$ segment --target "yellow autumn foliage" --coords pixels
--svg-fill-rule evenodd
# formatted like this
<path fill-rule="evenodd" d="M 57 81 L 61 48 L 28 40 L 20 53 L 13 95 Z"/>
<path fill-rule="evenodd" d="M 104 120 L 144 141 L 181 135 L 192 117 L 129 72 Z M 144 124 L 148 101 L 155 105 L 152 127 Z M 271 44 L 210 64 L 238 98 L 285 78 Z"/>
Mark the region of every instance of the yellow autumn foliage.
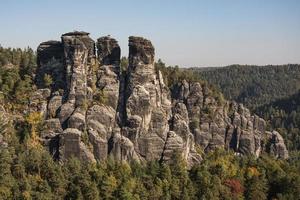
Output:
<path fill-rule="evenodd" d="M 224 179 L 234 177 L 238 174 L 238 168 L 235 162 L 235 158 L 234 155 L 220 148 L 221 149 L 217 149 L 214 151 L 209 153 L 208 158 L 209 156 L 210 161 L 208 164 L 214 171 L 216 173 Z"/>
<path fill-rule="evenodd" d="M 250 178 L 254 176 L 256 176 L 256 177 L 260 175 L 260 174 L 257 168 L 255 167 L 248 167 L 246 172 L 248 177 Z"/>
<path fill-rule="evenodd" d="M 37 133 L 37 126 L 41 123 L 42 119 L 42 114 L 39 112 L 32 112 L 27 116 L 25 120 L 29 124 L 31 129 L 30 138 L 27 142 L 27 147 L 32 148 L 41 148 L 40 139 Z"/>

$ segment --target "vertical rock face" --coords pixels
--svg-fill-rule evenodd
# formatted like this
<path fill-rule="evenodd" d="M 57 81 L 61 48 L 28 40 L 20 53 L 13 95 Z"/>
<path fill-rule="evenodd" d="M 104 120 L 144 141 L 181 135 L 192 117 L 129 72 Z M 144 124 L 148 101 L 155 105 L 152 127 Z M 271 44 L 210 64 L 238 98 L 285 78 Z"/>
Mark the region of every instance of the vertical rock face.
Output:
<path fill-rule="evenodd" d="M 72 156 L 78 156 L 81 158 L 89 158 L 89 160 L 93 160 L 94 158 L 87 146 L 89 144 L 82 142 L 82 141 L 86 134 L 86 108 L 91 97 L 91 89 L 88 85 L 88 78 L 91 65 L 91 60 L 95 55 L 94 41 L 88 36 L 88 33 L 82 32 L 71 32 L 62 35 L 62 40 L 64 51 L 64 62 L 66 69 L 66 89 L 64 93 L 63 100 L 58 117 L 64 130 L 59 139 L 60 153 L 59 155 L 61 159 L 66 159 Z"/>
<path fill-rule="evenodd" d="M 195 139 L 195 143 L 201 147 L 206 152 L 218 148 L 222 148 L 231 149 L 237 153 L 243 155 L 252 154 L 258 157 L 263 150 L 270 152 L 279 158 L 288 158 L 288 153 L 282 138 L 279 133 L 275 132 L 272 134 L 266 130 L 266 122 L 261 118 L 256 115 L 251 115 L 249 110 L 241 104 L 220 100 L 220 96 L 213 96 L 211 91 L 207 86 L 203 86 L 199 83 L 188 83 L 184 81 L 178 84 L 173 91 L 173 96 L 176 102 L 181 102 L 185 104 L 187 108 L 190 127 Z M 270 145 L 270 149 L 265 148 Z"/>
<path fill-rule="evenodd" d="M 46 87 L 44 79 L 46 75 L 50 76 L 53 81 L 52 87 L 54 90 L 63 89 L 65 88 L 65 68 L 63 64 L 63 58 L 64 60 L 63 51 L 63 46 L 61 42 L 57 41 L 48 41 L 40 44 L 37 50 L 37 64 L 38 66 L 36 76 L 36 84 L 38 88 L 42 88 Z"/>
<path fill-rule="evenodd" d="M 96 77 L 96 86 L 93 90 L 93 101 L 95 104 L 88 109 L 87 120 L 88 132 L 90 141 L 93 147 L 94 154 L 96 159 L 101 160 L 106 159 L 108 154 L 109 148 L 108 144 L 112 138 L 114 133 L 118 133 L 120 129 L 117 123 L 117 112 L 119 100 L 120 80 L 120 48 L 116 40 L 110 37 L 106 36 L 107 37 L 102 37 L 97 40 L 98 56 L 98 68 L 95 69 Z"/>
<path fill-rule="evenodd" d="M 267 146 L 269 153 L 273 155 L 278 158 L 284 158 L 284 159 L 288 158 L 288 152 L 284 143 L 284 141 L 282 137 L 277 131 L 272 131 L 274 132 L 267 132 L 268 139 L 270 140 L 269 145 Z"/>
<path fill-rule="evenodd" d="M 117 41 L 109 36 L 104 36 L 106 37 L 102 37 L 97 40 L 98 58 L 100 63 L 103 65 L 114 65 L 118 66 L 120 63 L 120 55 L 121 51 Z"/>
<path fill-rule="evenodd" d="M 47 73 L 53 81 L 50 94 L 48 100 L 44 117 L 46 118 L 45 122 L 45 126 L 41 136 L 45 144 L 49 149 L 51 153 L 55 158 L 63 160 L 73 156 L 78 156 L 85 159 L 94 160 L 94 156 L 90 151 L 87 144 L 83 143 L 86 133 L 86 108 L 92 96 L 92 81 L 88 81 L 93 78 L 91 72 L 92 65 L 95 61 L 95 45 L 93 40 L 88 35 L 90 34 L 83 32 L 71 32 L 62 35 L 62 42 L 53 42 L 53 41 L 42 43 L 38 48 L 38 69 L 36 79 L 38 87 L 45 87 L 43 76 Z M 39 92 L 46 89 L 40 89 Z"/>
<path fill-rule="evenodd" d="M 113 141 L 113 147 L 110 151 L 114 154 L 119 151 L 127 153 L 121 154 L 122 158 L 121 159 L 129 160 L 133 158 L 138 158 L 138 160 L 143 160 L 160 159 L 163 149 L 168 128 L 167 123 L 168 117 L 165 110 L 162 109 L 161 102 L 158 96 L 160 92 L 160 88 L 154 68 L 154 49 L 150 41 L 139 37 L 129 37 L 129 63 L 128 70 L 125 76 L 120 93 L 124 102 L 120 109 L 124 114 L 121 120 L 121 131 L 119 136 L 122 139 Z M 160 120 L 156 122 L 158 113 L 160 113 Z M 159 134 L 156 133 L 158 130 Z"/>
<path fill-rule="evenodd" d="M 99 88 L 105 96 L 105 103 L 111 106 L 115 110 L 117 110 L 119 97 L 120 77 L 120 48 L 116 40 L 107 36 L 106 37 L 102 37 L 97 40 L 98 56 L 98 61 L 100 65 L 99 69 L 97 71 L 97 88 Z"/>
<path fill-rule="evenodd" d="M 85 44 L 83 38 L 87 37 L 81 33 L 73 32 L 75 33 L 68 33 L 63 35 L 62 38 L 64 49 L 64 54 L 66 69 L 66 83 L 67 87 L 66 96 L 66 101 L 71 104 L 75 104 L 77 106 L 82 106 L 87 96 L 87 61 L 89 50 Z"/>
<path fill-rule="evenodd" d="M 126 76 L 125 90 L 123 94 L 125 101 L 124 110 L 125 108 L 125 116 L 121 133 L 122 133 L 122 137 L 129 138 L 128 143 L 132 143 L 134 147 L 134 156 L 136 155 L 141 160 L 146 160 L 161 159 L 166 141 L 168 131 L 169 131 L 168 121 L 171 107 L 167 92 L 160 83 L 160 81 L 154 68 L 154 48 L 149 40 L 139 37 L 129 37 L 129 64 Z"/>
<path fill-rule="evenodd" d="M 251 116 L 249 110 L 238 104 L 229 102 L 221 103 L 219 99 L 213 96 L 210 89 L 199 83 L 189 83 L 184 81 L 176 86 L 171 93 L 164 83 L 162 74 L 154 68 L 154 48 L 150 41 L 141 37 L 129 37 L 129 64 L 126 71 L 122 71 L 120 67 L 120 48 L 117 41 L 109 36 L 101 37 L 95 42 L 90 38 L 88 33 L 75 31 L 61 35 L 61 42 L 51 41 L 41 43 L 38 49 L 38 66 L 36 78 L 38 89 L 31 99 L 30 110 L 34 112 L 41 112 L 45 118 L 44 128 L 41 134 L 42 141 L 56 159 L 63 160 L 75 156 L 83 160 L 92 162 L 105 159 L 110 155 L 119 160 L 136 160 L 140 162 L 154 160 L 169 162 L 174 153 L 180 153 L 190 166 L 201 161 L 201 155 L 195 151 L 197 145 L 205 151 L 209 151 L 220 147 L 233 150 L 239 154 L 253 154 L 258 156 L 262 150 L 266 149 L 278 157 L 285 159 L 288 155 L 281 136 L 276 132 L 269 134 L 265 130 L 265 122 L 257 116 Z M 46 84 L 49 79 L 53 80 L 51 84 Z"/>

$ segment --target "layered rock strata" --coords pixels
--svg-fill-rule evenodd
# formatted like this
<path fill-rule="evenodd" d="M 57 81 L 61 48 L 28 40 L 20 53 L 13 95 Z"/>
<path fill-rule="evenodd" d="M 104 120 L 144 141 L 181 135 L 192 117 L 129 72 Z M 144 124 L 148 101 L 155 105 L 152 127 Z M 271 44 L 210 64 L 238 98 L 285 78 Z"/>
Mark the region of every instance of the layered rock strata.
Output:
<path fill-rule="evenodd" d="M 117 41 L 109 36 L 99 38 L 96 43 L 92 40 L 87 32 L 71 32 L 62 35 L 61 41 L 50 41 L 41 43 L 38 49 L 38 66 L 36 78 L 37 90 L 31 99 L 30 108 L 31 112 L 40 112 L 45 120 L 41 137 L 43 142 L 55 159 L 64 160 L 73 156 L 89 161 L 104 160 L 111 156 L 118 160 L 134 160 L 142 162 L 151 160 L 170 161 L 174 153 L 179 153 L 187 161 L 189 166 L 201 162 L 200 148 L 205 152 L 220 147 L 233 150 L 238 154 L 252 154 L 257 156 L 266 148 L 277 157 L 286 158 L 288 154 L 281 136 L 276 132 L 270 133 L 265 130 L 265 121 L 258 117 L 250 114 L 249 110 L 238 104 L 226 101 L 222 102 L 211 94 L 211 90 L 203 84 L 183 81 L 171 90 L 164 83 L 161 72 L 156 70 L 154 66 L 154 47 L 149 40 L 139 37 L 129 37 L 129 63 L 126 71 L 120 69 L 120 48 Z M 52 80 L 51 86 L 46 84 L 45 77 Z"/>
<path fill-rule="evenodd" d="M 195 139 L 195 143 L 200 145 L 203 151 L 206 152 L 223 146 L 225 149 L 232 150 L 237 154 L 244 155 L 251 154 L 257 157 L 264 151 L 269 152 L 280 158 L 288 158 L 288 153 L 285 144 L 280 134 L 275 131 L 271 132 L 266 130 L 266 122 L 261 118 L 256 115 L 251 115 L 250 111 L 241 104 L 234 102 L 225 101 L 220 93 L 214 94 L 205 84 L 201 85 L 200 83 L 190 83 L 183 81 L 177 85 L 173 91 L 173 98 L 175 102 L 181 102 L 185 104 L 187 108 L 190 127 Z"/>

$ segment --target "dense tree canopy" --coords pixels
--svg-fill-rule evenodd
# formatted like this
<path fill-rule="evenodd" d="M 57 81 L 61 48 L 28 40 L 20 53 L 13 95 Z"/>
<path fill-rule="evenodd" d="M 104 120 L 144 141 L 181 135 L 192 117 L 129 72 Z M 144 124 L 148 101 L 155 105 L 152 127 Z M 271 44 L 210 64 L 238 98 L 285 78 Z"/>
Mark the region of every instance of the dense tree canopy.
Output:
<path fill-rule="evenodd" d="M 179 155 L 175 154 L 171 163 L 167 164 L 154 161 L 144 164 L 133 162 L 129 163 L 110 160 L 93 164 L 83 163 L 74 158 L 62 165 L 53 161 L 48 152 L 42 149 L 27 147 L 21 143 L 15 142 L 16 137 L 9 142 L 9 149 L 0 149 L 0 199 L 275 199 L 297 199 L 300 194 L 300 164 L 292 158 L 287 161 L 277 160 L 264 154 L 259 160 L 251 157 L 237 157 L 232 153 L 220 149 L 204 156 L 204 160 L 200 165 L 196 165 L 191 169 L 187 169 L 185 164 Z"/>
<path fill-rule="evenodd" d="M 285 138 L 288 148 L 292 150 L 300 150 L 300 91 L 290 97 L 284 98 L 262 106 L 257 108 L 255 112 L 270 122 L 270 126 L 277 129 L 282 133 Z"/>
<path fill-rule="evenodd" d="M 0 47 L 0 102 L 10 109 L 21 109 L 20 105 L 28 103 L 28 99 L 34 87 L 33 80 L 36 68 L 36 55 L 34 51 L 29 48 L 23 49 L 16 49 L 6 48 Z"/>
<path fill-rule="evenodd" d="M 294 64 L 290 64 L 288 65 L 253 66 L 251 65 L 234 65 L 226 67 L 212 68 L 195 68 L 189 69 L 194 73 L 198 74 L 201 78 L 218 87 L 227 99 L 234 100 L 244 104 L 249 108 L 253 110 L 259 106 L 270 103 L 276 100 L 287 97 L 296 93 L 300 88 L 300 65 Z"/>

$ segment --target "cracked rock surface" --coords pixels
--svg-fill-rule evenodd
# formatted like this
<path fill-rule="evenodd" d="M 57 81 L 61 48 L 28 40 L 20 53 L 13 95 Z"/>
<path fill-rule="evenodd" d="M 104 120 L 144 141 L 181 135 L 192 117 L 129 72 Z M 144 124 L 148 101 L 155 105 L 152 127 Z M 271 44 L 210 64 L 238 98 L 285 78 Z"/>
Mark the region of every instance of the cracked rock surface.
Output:
<path fill-rule="evenodd" d="M 243 105 L 226 101 L 221 104 L 219 100 L 211 94 L 211 90 L 203 84 L 184 81 L 180 82 L 171 90 L 165 85 L 160 71 L 155 70 L 154 63 L 155 49 L 150 41 L 141 37 L 129 36 L 129 49 L 128 66 L 126 71 L 122 71 L 120 67 L 120 48 L 117 41 L 109 36 L 101 37 L 95 42 L 89 37 L 89 33 L 77 31 L 63 34 L 60 41 L 50 41 L 41 43 L 37 49 L 38 63 L 36 82 L 38 89 L 31 98 L 30 111 L 35 112 L 40 112 L 45 119 L 44 128 L 41 136 L 44 144 L 56 159 L 63 160 L 75 156 L 85 161 L 105 160 L 109 155 L 118 160 L 136 160 L 140 162 L 155 160 L 168 162 L 174 153 L 180 153 L 190 166 L 202 160 L 199 149 L 205 152 L 218 148 L 233 149 L 238 155 L 251 154 L 259 156 L 262 151 L 268 151 L 280 158 L 288 158 L 288 153 L 280 133 L 266 131 L 266 124 L 264 120 L 250 113 Z M 53 83 L 48 87 L 43 80 L 46 75 L 51 77 Z"/>

